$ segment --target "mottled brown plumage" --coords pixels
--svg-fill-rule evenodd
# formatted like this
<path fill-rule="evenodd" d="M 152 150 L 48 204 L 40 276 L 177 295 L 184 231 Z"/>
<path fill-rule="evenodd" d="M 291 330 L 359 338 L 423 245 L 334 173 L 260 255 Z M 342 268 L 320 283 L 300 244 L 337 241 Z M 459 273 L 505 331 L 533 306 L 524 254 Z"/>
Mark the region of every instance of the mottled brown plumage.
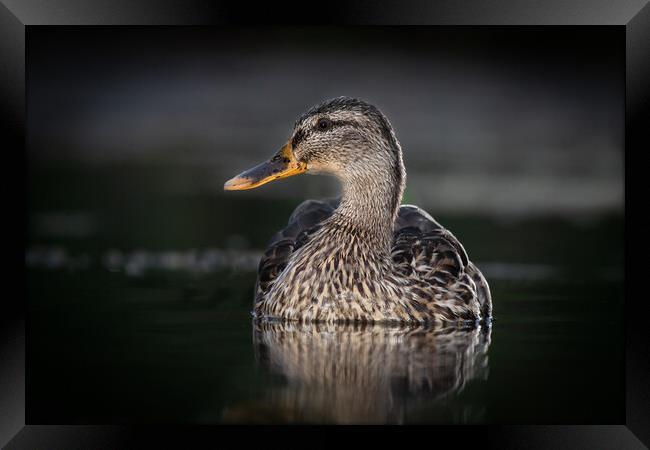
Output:
<path fill-rule="evenodd" d="M 488 285 L 481 273 L 470 261 L 461 243 L 422 209 L 409 205 L 400 206 L 406 176 L 401 148 L 387 119 L 377 108 L 357 99 L 339 97 L 312 108 L 296 122 L 293 135 L 281 153 L 294 173 L 324 173 L 334 175 L 342 183 L 343 193 L 339 200 L 303 202 L 293 213 L 286 228 L 275 235 L 259 266 L 254 312 L 257 317 L 305 322 L 383 322 L 431 324 L 476 323 L 491 317 L 491 299 Z M 236 187 L 244 185 L 256 186 L 284 175 L 274 173 L 261 181 L 245 173 L 229 182 Z M 264 166 L 255 169 L 255 174 L 264 172 Z"/>

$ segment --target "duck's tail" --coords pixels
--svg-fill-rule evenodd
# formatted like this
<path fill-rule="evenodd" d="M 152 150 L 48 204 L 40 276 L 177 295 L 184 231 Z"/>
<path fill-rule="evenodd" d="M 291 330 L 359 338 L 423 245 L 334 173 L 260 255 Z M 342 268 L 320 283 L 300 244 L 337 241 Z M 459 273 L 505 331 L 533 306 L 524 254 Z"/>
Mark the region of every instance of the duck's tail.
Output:
<path fill-rule="evenodd" d="M 477 295 L 479 301 L 481 314 L 483 320 L 487 320 L 491 319 L 492 313 L 492 302 L 490 289 L 488 283 L 479 269 L 470 261 L 466 268 L 466 272 L 472 279 L 476 285 Z"/>

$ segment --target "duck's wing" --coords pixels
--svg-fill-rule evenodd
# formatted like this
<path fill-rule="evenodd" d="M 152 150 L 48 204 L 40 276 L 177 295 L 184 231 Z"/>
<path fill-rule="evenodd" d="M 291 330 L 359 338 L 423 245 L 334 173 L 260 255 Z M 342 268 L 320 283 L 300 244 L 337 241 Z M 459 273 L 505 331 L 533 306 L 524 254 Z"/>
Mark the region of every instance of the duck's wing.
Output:
<path fill-rule="evenodd" d="M 410 275 L 416 272 L 420 278 L 429 279 L 433 282 L 452 285 L 468 277 L 472 280 L 479 303 L 480 312 L 483 318 L 491 317 L 492 310 L 490 289 L 480 270 L 470 261 L 464 248 L 458 239 L 448 230 L 443 227 L 425 211 L 415 205 L 402 205 L 398 211 L 394 230 L 395 236 L 392 255 L 395 264 L 405 275 Z"/>
<path fill-rule="evenodd" d="M 331 215 L 338 205 L 341 199 L 313 200 L 306 200 L 297 207 L 289 218 L 287 227 L 276 233 L 271 239 L 269 245 L 258 266 L 258 274 L 255 293 L 256 301 L 266 292 L 285 267 L 294 251 L 306 243 L 311 235 L 319 229 L 322 222 Z"/>

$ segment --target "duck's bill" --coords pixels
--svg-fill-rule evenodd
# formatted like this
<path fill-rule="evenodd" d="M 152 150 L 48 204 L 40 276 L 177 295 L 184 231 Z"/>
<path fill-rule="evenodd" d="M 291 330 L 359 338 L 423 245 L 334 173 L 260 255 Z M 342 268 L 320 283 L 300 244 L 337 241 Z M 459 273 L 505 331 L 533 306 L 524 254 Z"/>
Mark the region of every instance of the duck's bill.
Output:
<path fill-rule="evenodd" d="M 245 171 L 233 178 L 227 181 L 224 185 L 224 190 L 239 190 L 252 189 L 258 187 L 271 181 L 303 173 L 307 170 L 306 164 L 297 161 L 291 147 L 289 142 L 270 160 Z"/>

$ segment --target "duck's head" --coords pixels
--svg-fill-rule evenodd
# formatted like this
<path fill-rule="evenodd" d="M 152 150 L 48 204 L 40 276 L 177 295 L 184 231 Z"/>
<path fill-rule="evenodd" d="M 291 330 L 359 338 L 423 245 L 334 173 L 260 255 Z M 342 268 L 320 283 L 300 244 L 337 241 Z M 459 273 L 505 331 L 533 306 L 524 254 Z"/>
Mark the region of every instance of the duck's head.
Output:
<path fill-rule="evenodd" d="M 224 186 L 224 190 L 239 190 L 255 188 L 274 180 L 303 173 L 325 173 L 334 175 L 346 182 L 356 182 L 373 179 L 401 187 L 404 179 L 404 171 L 400 146 L 388 120 L 377 108 L 359 99 L 347 97 L 338 97 L 322 103 L 310 109 L 296 120 L 291 137 L 278 153 L 269 160 L 250 169 L 227 181 Z"/>

